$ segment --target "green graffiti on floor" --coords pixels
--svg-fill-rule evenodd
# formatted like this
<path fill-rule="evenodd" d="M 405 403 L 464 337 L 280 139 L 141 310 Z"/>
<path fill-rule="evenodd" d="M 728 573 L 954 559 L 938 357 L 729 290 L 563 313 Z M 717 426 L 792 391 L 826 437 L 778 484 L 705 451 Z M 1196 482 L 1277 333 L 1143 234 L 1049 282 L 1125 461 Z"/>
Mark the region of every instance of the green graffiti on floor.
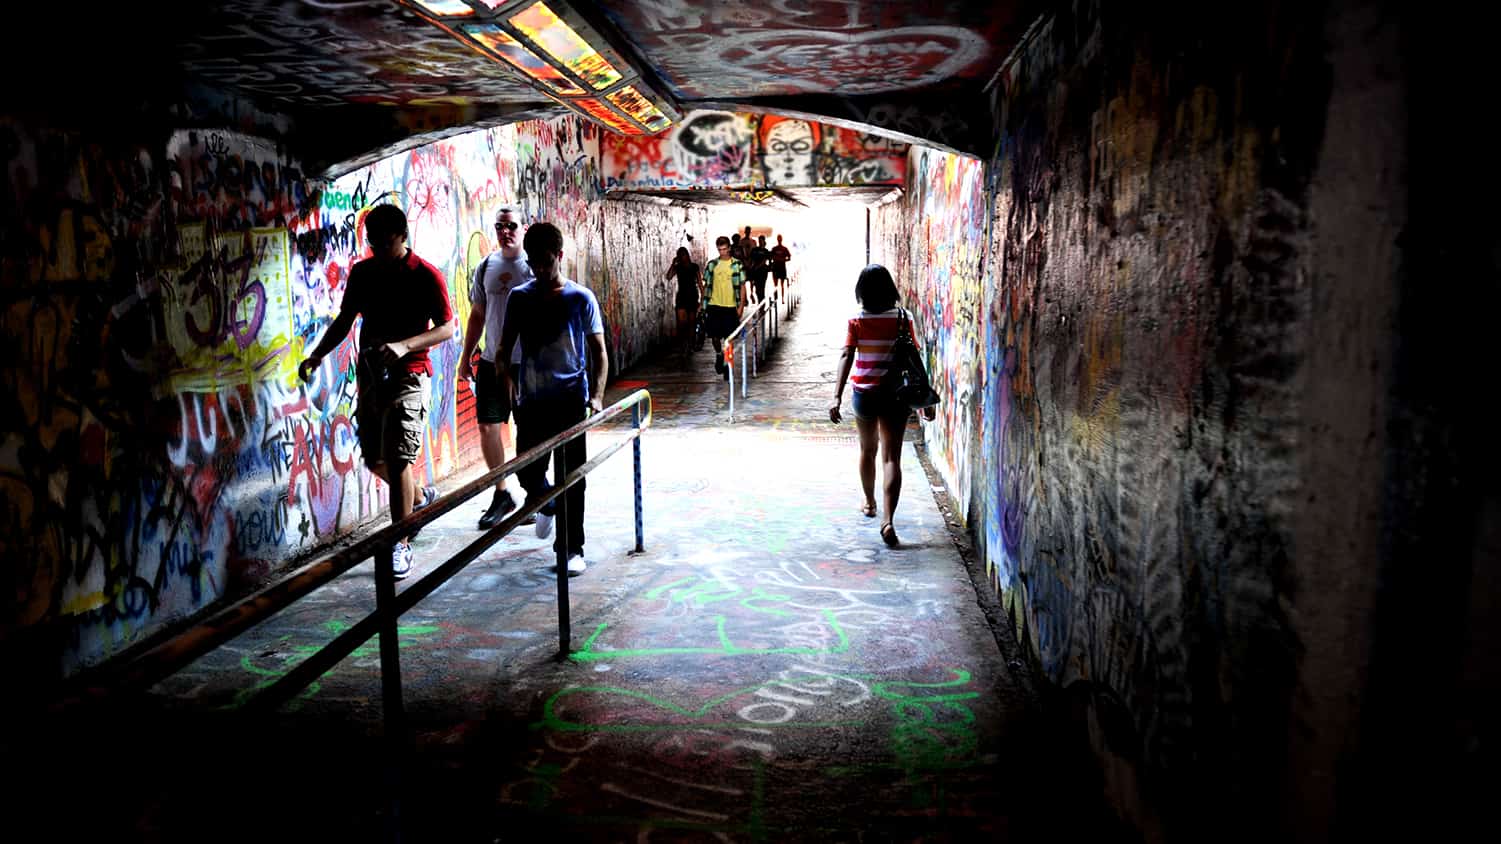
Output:
<path fill-rule="evenodd" d="M 240 664 L 245 671 L 262 678 L 256 685 L 238 692 L 232 701 L 222 708 L 238 709 L 246 705 L 262 690 L 270 686 L 298 665 L 324 647 L 326 643 L 293 645 L 284 652 L 277 652 L 283 659 L 279 665 L 269 668 L 256 665 L 252 653 L 241 657 Z M 437 625 L 399 625 L 397 629 L 398 648 L 404 648 L 441 631 Z M 355 649 L 348 658 L 360 659 L 377 656 L 379 651 L 379 637 L 373 637 Z M 289 711 L 295 711 L 301 703 L 315 696 L 321 689 L 321 683 L 314 681 L 300 694 L 286 705 Z M 351 624 L 341 620 L 330 620 L 321 626 L 334 639 L 350 628 Z M 287 643 L 293 636 L 287 633 L 276 640 L 278 644 Z"/>
<path fill-rule="evenodd" d="M 928 694 L 921 690 L 952 690 L 969 685 L 971 678 L 970 672 L 949 668 L 955 679 L 941 683 L 925 683 L 897 681 L 872 684 L 872 693 L 893 703 L 899 723 L 892 732 L 893 747 L 899 763 L 911 774 L 920 771 L 969 767 L 974 763 L 973 754 L 978 742 L 973 729 L 975 717 L 969 707 L 958 703 L 979 697 L 976 691 L 955 691 L 945 694 Z M 898 688 L 920 690 L 914 694 L 897 693 Z"/>
<path fill-rule="evenodd" d="M 723 704 L 753 695 L 764 689 L 788 685 L 785 680 L 778 679 L 743 687 L 715 697 L 695 709 L 681 706 L 671 701 L 636 690 L 609 686 L 579 686 L 562 689 L 551 696 L 544 704 L 542 719 L 532 725 L 533 729 L 549 729 L 565 732 L 615 733 L 681 730 L 742 730 L 749 727 L 779 730 L 861 726 L 862 720 L 809 721 L 799 722 L 751 722 L 742 718 L 712 722 L 702 720 Z M 622 706 L 644 703 L 665 717 L 678 716 L 687 721 L 650 721 L 631 723 L 581 723 L 569 720 L 558 714 L 559 704 L 567 698 L 579 695 L 599 695 L 611 702 Z M 870 680 L 867 676 L 845 675 L 827 675 L 829 679 L 857 681 Z M 590 711 L 600 711 L 601 707 L 596 704 Z"/>
<path fill-rule="evenodd" d="M 688 577 L 651 590 L 644 595 L 648 599 L 657 600 L 665 593 L 669 593 L 669 601 L 702 606 L 726 600 L 730 600 L 744 591 L 741 587 L 705 577 Z M 756 606 L 751 602 L 764 601 L 790 601 L 792 596 L 771 594 L 758 587 L 738 602 L 742 606 L 753 611 L 788 618 L 792 613 L 769 607 Z M 695 586 L 683 588 L 674 588 L 696 582 Z"/>
<path fill-rule="evenodd" d="M 892 768 L 902 771 L 911 788 L 912 808 L 944 811 L 948 792 L 940 774 L 976 767 L 981 762 L 975 757 L 979 742 L 974 729 L 976 719 L 972 710 L 960 702 L 979 698 L 979 691 L 956 691 L 971 683 L 971 672 L 948 668 L 954 679 L 939 683 L 892 681 L 876 683 L 871 686 L 872 694 L 894 704 L 897 722 L 890 735 L 894 762 L 887 764 L 825 767 L 823 772 L 832 777 L 855 777 L 877 768 Z M 897 689 L 915 690 L 904 694 Z"/>
<path fill-rule="evenodd" d="M 717 645 L 710 646 L 645 647 L 595 650 L 596 643 L 610 625 L 602 622 L 580 649 L 569 655 L 573 661 L 586 662 L 672 655 L 756 656 L 777 655 L 802 656 L 819 656 L 841 654 L 850 650 L 850 640 L 831 610 L 820 610 L 817 615 L 829 629 L 836 642 L 829 647 L 744 647 L 734 643 L 728 630 L 729 616 L 712 615 Z M 643 597 L 648 600 L 659 601 L 665 596 L 670 602 L 702 607 L 739 598 L 736 602 L 740 607 L 755 613 L 782 618 L 793 618 L 795 613 L 773 606 L 779 603 L 790 603 L 792 596 L 771 593 L 759 587 L 750 590 L 712 578 L 691 576 L 648 590 Z"/>
<path fill-rule="evenodd" d="M 818 656 L 844 654 L 850 649 L 850 640 L 831 610 L 820 610 L 820 615 L 836 637 L 837 643 L 828 648 L 808 647 L 779 647 L 765 648 L 736 646 L 731 640 L 726 628 L 728 620 L 724 615 L 713 616 L 718 642 L 718 647 L 665 647 L 629 648 L 595 651 L 594 644 L 609 626 L 608 622 L 600 624 L 581 649 L 570 654 L 570 660 L 585 662 L 673 655 L 754 656 L 780 655 L 803 656 Z M 763 613 L 769 610 L 757 609 Z M 773 613 L 783 615 L 788 613 Z"/>

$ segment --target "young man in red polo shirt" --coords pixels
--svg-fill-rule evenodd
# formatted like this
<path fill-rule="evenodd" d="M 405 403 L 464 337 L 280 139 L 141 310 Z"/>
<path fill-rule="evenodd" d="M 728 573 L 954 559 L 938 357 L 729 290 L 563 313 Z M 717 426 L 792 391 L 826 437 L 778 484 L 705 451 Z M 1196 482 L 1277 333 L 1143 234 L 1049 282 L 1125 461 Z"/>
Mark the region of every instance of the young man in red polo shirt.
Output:
<path fill-rule="evenodd" d="M 425 488 L 420 503 L 412 469 L 424 435 L 428 382 L 433 370 L 426 350 L 455 336 L 455 325 L 444 279 L 437 269 L 408 249 L 406 215 L 394 205 L 379 205 L 366 214 L 365 225 L 373 256 L 353 265 L 339 312 L 309 357 L 300 364 L 298 372 L 303 381 L 309 382 L 327 354 L 344 340 L 358 315 L 364 317 L 359 339 L 357 429 L 363 457 L 371 472 L 389 484 L 392 522 L 405 518 L 415 507 L 430 504 L 437 490 Z M 393 548 L 394 575 L 401 579 L 411 571 L 412 555 L 410 537 Z"/>

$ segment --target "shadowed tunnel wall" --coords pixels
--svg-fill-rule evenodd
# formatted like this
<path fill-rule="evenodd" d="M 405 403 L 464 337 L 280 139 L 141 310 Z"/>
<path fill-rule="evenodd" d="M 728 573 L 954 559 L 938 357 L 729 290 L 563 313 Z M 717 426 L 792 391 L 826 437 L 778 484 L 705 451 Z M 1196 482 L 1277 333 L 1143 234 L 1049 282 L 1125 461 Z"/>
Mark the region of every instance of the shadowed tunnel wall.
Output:
<path fill-rule="evenodd" d="M 1366 797 L 1385 775 L 1353 773 L 1379 759 L 1394 783 L 1410 775 L 1387 759 L 1389 743 L 1415 726 L 1398 711 L 1429 712 L 1438 743 L 1400 739 L 1435 758 L 1462 745 L 1441 726 L 1458 717 L 1428 695 L 1392 683 L 1414 662 L 1438 661 L 1434 694 L 1447 691 L 1466 638 L 1494 626 L 1465 628 L 1469 571 L 1484 572 L 1467 472 L 1452 459 L 1464 442 L 1460 399 L 1428 385 L 1451 383 L 1450 366 L 1425 346 L 1457 347 L 1406 263 L 1436 242 L 1414 240 L 1406 178 L 1409 145 L 1402 17 L 1382 3 L 1272 4 L 1141 9 L 1076 1 L 1045 20 L 997 76 L 991 105 L 1000 129 L 997 150 L 985 162 L 913 148 L 904 195 L 872 212 L 873 259 L 891 265 L 915 314 L 945 402 L 935 423 L 924 426 L 934 463 L 968 520 L 1019 639 L 1086 728 L 1115 805 L 1151 838 L 1326 839 L 1359 828 L 1379 829 L 1405 797 L 1374 813 Z M 1454 545 L 1442 564 L 1435 563 L 1420 547 Z M 1459 182 L 1437 178 L 1433 195 L 1452 196 Z M 1455 250 L 1483 253 L 1484 234 Z M 1430 202 L 1430 221 L 1455 217 Z"/>
<path fill-rule="evenodd" d="M 6 183 L 0 191 L 0 303 L 3 307 L 4 403 L 0 460 L 0 555 L 5 560 L 0 642 L 15 679 L 54 677 L 103 660 L 173 620 L 206 608 L 230 590 L 347 534 L 385 512 L 386 488 L 363 468 L 352 421 L 355 396 L 351 334 L 308 386 L 295 379 L 295 367 L 337 313 L 350 266 L 366 253 L 362 217 L 375 204 L 391 201 L 407 211 L 412 247 L 444 273 L 461 328 L 468 314 L 469 278 L 493 245 L 492 215 L 504 202 L 519 205 L 526 221 L 553 220 L 565 232 L 566 274 L 597 291 L 614 367 L 630 365 L 666 334 L 671 289 L 661 275 L 671 251 L 685 231 L 702 235 L 708 216 L 697 206 L 602 202 L 598 129 L 572 117 L 478 131 L 388 158 L 326 184 L 308 177 L 272 143 L 231 132 L 189 131 L 129 134 L 80 131 L 15 119 L 0 122 L 0 151 Z M 461 339 L 434 347 L 428 432 L 418 459 L 419 474 L 431 482 L 479 459 L 472 393 L 454 379 Z"/>

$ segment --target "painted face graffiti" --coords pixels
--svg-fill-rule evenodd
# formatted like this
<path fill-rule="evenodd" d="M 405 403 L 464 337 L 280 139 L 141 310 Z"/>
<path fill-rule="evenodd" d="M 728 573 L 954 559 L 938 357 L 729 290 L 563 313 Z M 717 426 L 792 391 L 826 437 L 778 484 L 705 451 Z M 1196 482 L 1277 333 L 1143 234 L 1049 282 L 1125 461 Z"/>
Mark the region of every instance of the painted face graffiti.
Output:
<path fill-rule="evenodd" d="M 813 155 L 816 142 L 813 127 L 805 121 L 793 119 L 775 122 L 766 133 L 763 157 L 763 171 L 768 185 L 807 185 L 813 182 L 814 174 Z"/>

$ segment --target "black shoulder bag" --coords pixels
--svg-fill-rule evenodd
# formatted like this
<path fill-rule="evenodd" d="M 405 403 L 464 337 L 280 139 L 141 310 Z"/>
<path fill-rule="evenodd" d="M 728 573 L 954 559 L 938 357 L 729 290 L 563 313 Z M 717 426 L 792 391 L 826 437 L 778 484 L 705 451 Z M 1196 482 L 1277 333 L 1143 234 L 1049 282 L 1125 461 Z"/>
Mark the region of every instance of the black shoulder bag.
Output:
<path fill-rule="evenodd" d="M 932 386 L 920 353 L 916 346 L 910 330 L 910 318 L 903 308 L 900 312 L 901 321 L 897 336 L 893 343 L 891 360 L 886 374 L 882 382 L 883 386 L 890 384 L 894 389 L 893 395 L 898 402 L 912 409 L 923 409 L 939 404 L 940 398 Z"/>

